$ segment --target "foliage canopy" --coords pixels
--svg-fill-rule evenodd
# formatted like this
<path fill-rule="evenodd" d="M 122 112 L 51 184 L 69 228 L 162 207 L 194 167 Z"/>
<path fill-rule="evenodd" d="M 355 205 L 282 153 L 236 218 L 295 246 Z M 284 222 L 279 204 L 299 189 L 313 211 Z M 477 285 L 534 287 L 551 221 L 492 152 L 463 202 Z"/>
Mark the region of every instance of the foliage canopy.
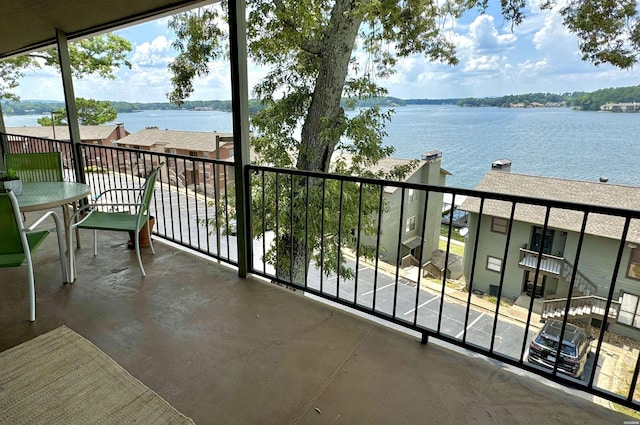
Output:
<path fill-rule="evenodd" d="M 126 57 L 132 48 L 130 42 L 119 36 L 109 33 L 81 40 L 69 44 L 69 52 L 73 76 L 77 78 L 82 78 L 87 75 L 97 75 L 103 78 L 115 79 L 114 71 L 120 67 L 125 66 L 131 68 L 131 64 Z M 58 57 L 56 47 L 45 50 L 0 61 L 0 99 L 8 99 L 15 100 L 19 98 L 11 91 L 19 86 L 19 81 L 25 74 L 26 70 L 49 66 L 59 69 Z"/>
<path fill-rule="evenodd" d="M 388 93 L 377 81 L 393 74 L 399 58 L 421 54 L 432 60 L 455 65 L 457 60 L 453 43 L 447 34 L 447 24 L 475 6 L 484 11 L 488 6 L 488 0 L 451 0 L 440 2 L 429 0 L 387 1 L 313 0 L 303 2 L 292 0 L 247 0 L 248 13 L 247 30 L 249 54 L 254 62 L 270 69 L 265 77 L 253 90 L 265 106 L 251 118 L 257 135 L 251 144 L 260 159 L 272 166 L 322 172 L 332 171 L 356 175 L 372 175 L 371 166 L 393 153 L 393 148 L 382 144 L 386 124 L 393 112 L 373 106 L 348 116 L 340 102 L 343 96 L 353 105 L 357 100 L 383 96 Z M 609 63 L 624 69 L 636 62 L 640 39 L 634 0 L 570 0 L 561 4 L 559 0 L 547 0 L 543 6 L 560 12 L 568 29 L 578 36 L 583 58 L 596 64 Z M 173 102 L 182 103 L 193 91 L 193 79 L 208 75 L 209 63 L 224 55 L 224 14 L 214 6 L 175 16 L 169 24 L 178 34 L 174 46 L 180 53 L 171 66 L 173 89 L 168 98 Z M 298 269 L 309 261 L 309 252 L 317 252 L 320 239 L 338 240 L 349 246 L 336 234 L 310 229 L 303 235 L 301 229 L 286 225 L 277 234 L 270 257 L 277 270 L 289 259 Z M 525 0 L 500 0 L 503 16 L 514 25 L 520 24 L 530 3 Z M 303 198 L 320 183 L 314 180 L 308 190 L 305 185 L 292 183 L 291 199 Z M 331 164 L 335 150 L 346 151 L 352 155 L 350 163 Z M 292 206 L 288 215 L 282 218 L 293 223 L 303 222 L 301 212 Z M 339 269 L 344 262 L 342 258 L 335 264 L 327 264 L 326 270 Z M 291 280 L 300 284 L 303 274 L 294 271 Z M 372 211 L 362 211 L 365 221 L 373 218 Z M 278 186 L 274 181 L 271 186 L 275 200 Z M 391 178 L 390 174 L 379 172 L 376 176 Z M 268 211 L 269 216 L 276 217 L 277 211 Z M 333 191 L 329 190 L 329 197 L 335 198 Z M 333 248 L 339 252 L 341 247 L 336 244 Z M 340 232 L 333 224 L 328 227 Z"/>

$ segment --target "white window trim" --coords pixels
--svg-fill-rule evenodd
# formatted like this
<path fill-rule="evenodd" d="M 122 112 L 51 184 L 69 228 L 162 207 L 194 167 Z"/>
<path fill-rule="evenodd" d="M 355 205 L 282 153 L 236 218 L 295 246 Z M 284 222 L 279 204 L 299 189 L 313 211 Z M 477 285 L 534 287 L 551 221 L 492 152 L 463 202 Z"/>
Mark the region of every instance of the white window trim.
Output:
<path fill-rule="evenodd" d="M 636 328 L 640 328 L 640 296 L 629 293 L 622 292 L 621 301 L 620 311 L 617 319 L 619 323 Z M 633 305 L 633 311 L 627 307 L 625 311 L 625 298 L 628 297 Z"/>
<path fill-rule="evenodd" d="M 498 273 L 502 271 L 503 260 L 500 258 L 488 255 L 487 258 L 486 266 L 487 270 L 493 271 Z"/>
<path fill-rule="evenodd" d="M 495 233 L 504 234 L 508 233 L 509 225 L 509 220 L 504 218 L 498 217 L 492 217 L 491 224 L 491 231 Z M 505 224 L 504 225 L 504 231 L 498 230 L 496 230 L 496 220 L 500 221 L 504 220 Z M 502 227 L 501 223 L 498 227 Z"/>
<path fill-rule="evenodd" d="M 407 219 L 405 228 L 406 232 L 404 233 L 409 233 L 416 229 L 416 216 L 412 216 Z"/>

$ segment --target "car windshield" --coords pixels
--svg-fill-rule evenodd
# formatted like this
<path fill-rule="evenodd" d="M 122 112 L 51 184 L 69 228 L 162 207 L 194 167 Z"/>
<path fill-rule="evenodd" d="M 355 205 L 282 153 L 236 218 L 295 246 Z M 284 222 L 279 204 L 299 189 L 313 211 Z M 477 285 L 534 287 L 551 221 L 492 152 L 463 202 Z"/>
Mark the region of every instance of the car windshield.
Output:
<path fill-rule="evenodd" d="M 557 351 L 557 347 L 558 345 L 557 341 L 551 339 L 542 335 L 538 335 L 536 339 L 536 343 L 540 345 L 548 348 L 554 351 Z M 576 348 L 567 344 L 562 345 L 561 353 L 568 356 L 576 357 Z"/>

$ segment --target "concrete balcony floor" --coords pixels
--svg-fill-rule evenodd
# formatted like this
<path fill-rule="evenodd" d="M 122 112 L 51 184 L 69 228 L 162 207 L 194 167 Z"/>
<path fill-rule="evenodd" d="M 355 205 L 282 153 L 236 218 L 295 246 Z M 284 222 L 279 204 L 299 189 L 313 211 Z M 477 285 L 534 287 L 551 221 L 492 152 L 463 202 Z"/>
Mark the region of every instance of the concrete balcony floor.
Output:
<path fill-rule="evenodd" d="M 37 321 L 28 323 L 26 268 L 3 269 L 0 302 L 0 352 L 64 324 L 84 336 L 197 424 L 445 424 L 621 424 L 629 418 L 586 399 L 546 385 L 533 378 L 513 374 L 493 362 L 455 352 L 437 344 L 422 345 L 414 337 L 254 278 L 239 279 L 236 271 L 157 241 L 155 257 L 146 248 L 143 257 L 148 276 L 141 278 L 134 252 L 125 248 L 126 234 L 101 232 L 98 257 L 93 257 L 89 232 L 82 235 L 83 247 L 78 253 L 78 278 L 74 284 L 62 285 L 53 234 L 35 254 Z"/>

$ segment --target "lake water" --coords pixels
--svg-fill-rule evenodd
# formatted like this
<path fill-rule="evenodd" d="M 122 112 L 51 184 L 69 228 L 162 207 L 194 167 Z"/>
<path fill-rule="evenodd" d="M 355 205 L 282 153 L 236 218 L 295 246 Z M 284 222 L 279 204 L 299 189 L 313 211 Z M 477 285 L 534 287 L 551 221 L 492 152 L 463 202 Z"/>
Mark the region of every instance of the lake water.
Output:
<path fill-rule="evenodd" d="M 584 180 L 596 181 L 602 176 L 608 177 L 610 183 L 640 186 L 640 114 L 622 114 L 576 111 L 564 108 L 511 109 L 503 108 L 463 108 L 451 106 L 416 105 L 396 108 L 396 113 L 387 127 L 388 136 L 384 142 L 395 147 L 395 158 L 418 158 L 424 152 L 436 149 L 443 152 L 442 166 L 453 174 L 447 178 L 447 186 L 473 188 L 490 168 L 492 162 L 505 157 L 512 161 L 512 172 Z M 157 126 L 161 129 L 232 132 L 231 113 L 211 111 L 143 111 L 119 114 L 117 121 L 123 122 L 127 131 L 134 132 L 149 126 Z M 41 116 L 25 115 L 21 116 L 5 116 L 5 125 L 10 126 L 36 125 L 36 119 Z"/>

